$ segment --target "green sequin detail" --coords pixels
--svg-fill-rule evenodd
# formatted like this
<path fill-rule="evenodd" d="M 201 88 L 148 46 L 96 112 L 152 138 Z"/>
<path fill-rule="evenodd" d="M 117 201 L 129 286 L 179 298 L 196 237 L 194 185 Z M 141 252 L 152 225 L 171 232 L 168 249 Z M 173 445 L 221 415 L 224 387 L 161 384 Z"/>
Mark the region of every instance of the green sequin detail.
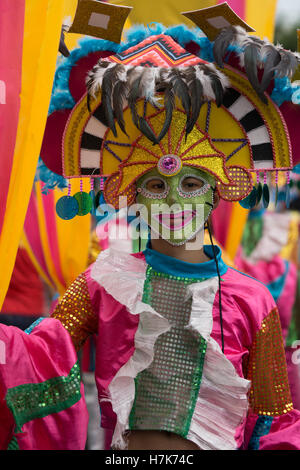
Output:
<path fill-rule="evenodd" d="M 80 389 L 81 382 L 80 373 L 80 368 L 78 362 L 73 367 L 68 376 L 58 377 L 53 378 L 41 383 L 35 384 L 27 384 L 21 385 L 8 389 L 5 397 L 8 408 L 12 411 L 16 424 L 16 428 L 15 432 L 20 432 L 23 425 L 31 420 L 44 417 L 53 413 L 59 412 L 70 407 L 80 400 L 81 396 Z"/>
<path fill-rule="evenodd" d="M 130 429 L 161 430 L 172 432 L 185 437 L 187 436 L 199 391 L 202 375 L 207 343 L 197 332 L 186 328 L 190 319 L 192 299 L 186 300 L 187 286 L 193 283 L 202 281 L 205 279 L 192 279 L 156 272 L 148 266 L 144 289 L 143 302 L 149 304 L 169 321 L 172 326 L 169 331 L 159 336 L 154 345 L 154 359 L 148 368 L 137 375 L 135 382 L 136 390 L 134 404 L 130 416 L 129 423 Z"/>
<path fill-rule="evenodd" d="M 17 440 L 15 436 L 14 435 L 10 442 L 7 448 L 7 450 L 20 450 Z"/>

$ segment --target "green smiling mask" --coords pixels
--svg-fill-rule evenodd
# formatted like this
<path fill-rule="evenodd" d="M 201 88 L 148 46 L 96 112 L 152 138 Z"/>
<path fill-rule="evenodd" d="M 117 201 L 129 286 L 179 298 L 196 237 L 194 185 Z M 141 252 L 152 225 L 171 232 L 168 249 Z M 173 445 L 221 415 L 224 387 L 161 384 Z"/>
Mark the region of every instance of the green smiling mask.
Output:
<path fill-rule="evenodd" d="M 141 218 L 151 227 L 151 238 L 162 238 L 172 245 L 177 246 L 182 245 L 193 239 L 203 228 L 213 208 L 214 202 L 214 195 L 215 181 L 211 174 L 192 167 L 185 167 L 182 168 L 178 174 L 171 176 L 162 175 L 157 169 L 153 169 L 137 180 L 137 203 L 141 204 L 140 211 Z"/>

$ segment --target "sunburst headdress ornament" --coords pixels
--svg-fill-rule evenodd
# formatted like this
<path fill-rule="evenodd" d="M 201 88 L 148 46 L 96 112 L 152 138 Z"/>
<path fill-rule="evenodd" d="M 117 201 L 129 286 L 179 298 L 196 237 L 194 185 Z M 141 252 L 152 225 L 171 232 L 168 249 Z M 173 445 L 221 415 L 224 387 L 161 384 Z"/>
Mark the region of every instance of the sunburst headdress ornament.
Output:
<path fill-rule="evenodd" d="M 268 202 L 267 172 L 290 171 L 292 167 L 292 151 L 298 144 L 299 136 L 292 131 L 292 140 L 286 118 L 293 113 L 299 115 L 299 110 L 281 110 L 272 97 L 275 75 L 284 76 L 293 74 L 299 60 L 297 54 L 289 53 L 248 35 L 244 28 L 251 30 L 225 3 L 216 7 L 187 13 L 215 43 L 212 44 L 205 38 L 214 53 L 216 63 L 203 60 L 200 37 L 191 32 L 181 36 L 177 28 L 145 34 L 144 38 L 127 48 L 122 44 L 115 55 L 105 40 L 106 51 L 100 40 L 98 55 L 94 51 L 73 64 L 69 79 L 69 87 L 76 103 L 71 109 L 53 112 L 48 119 L 41 155 L 47 166 L 69 179 L 76 177 L 101 177 L 105 201 L 118 209 L 120 198 L 127 196 L 127 205 L 135 202 L 137 178 L 154 168 L 166 176 L 173 176 L 184 166 L 191 166 L 208 172 L 214 176 L 219 196 L 228 201 L 246 201 L 251 207 L 263 194 L 264 202 Z M 229 48 L 232 52 L 224 67 L 223 62 Z M 70 218 L 65 206 L 61 212 L 65 218 Z M 261 173 L 264 178 L 264 186 L 260 182 Z M 82 88 L 85 75 L 86 89 Z"/>

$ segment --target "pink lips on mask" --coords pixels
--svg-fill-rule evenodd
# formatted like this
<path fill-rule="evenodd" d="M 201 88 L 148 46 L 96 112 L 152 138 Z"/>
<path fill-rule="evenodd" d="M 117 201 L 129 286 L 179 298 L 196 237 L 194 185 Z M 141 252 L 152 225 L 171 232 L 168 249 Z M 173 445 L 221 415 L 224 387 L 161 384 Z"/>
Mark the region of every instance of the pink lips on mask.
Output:
<path fill-rule="evenodd" d="M 174 213 L 165 213 L 154 214 L 153 217 L 158 222 L 165 227 L 171 230 L 176 230 L 181 229 L 190 223 L 193 218 L 195 217 L 196 213 L 196 211 L 187 210 L 185 211 L 181 211 Z"/>

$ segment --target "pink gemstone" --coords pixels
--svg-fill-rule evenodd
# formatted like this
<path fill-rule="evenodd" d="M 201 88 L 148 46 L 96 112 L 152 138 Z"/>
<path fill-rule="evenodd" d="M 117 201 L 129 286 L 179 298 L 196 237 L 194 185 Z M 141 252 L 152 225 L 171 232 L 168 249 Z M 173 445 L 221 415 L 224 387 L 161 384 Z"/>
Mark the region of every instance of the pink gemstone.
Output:
<path fill-rule="evenodd" d="M 176 160 L 172 157 L 167 157 L 163 160 L 162 164 L 165 169 L 169 170 L 169 171 L 174 169 L 176 166 Z"/>

